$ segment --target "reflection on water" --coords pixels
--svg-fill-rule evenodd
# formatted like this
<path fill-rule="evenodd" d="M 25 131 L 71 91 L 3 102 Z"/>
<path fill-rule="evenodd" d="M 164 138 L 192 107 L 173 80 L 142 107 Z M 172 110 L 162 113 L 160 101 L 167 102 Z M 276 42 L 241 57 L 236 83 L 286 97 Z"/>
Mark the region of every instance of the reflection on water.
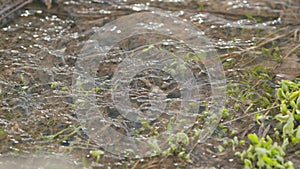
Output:
<path fill-rule="evenodd" d="M 205 33 L 210 39 L 220 54 L 225 54 L 229 51 L 251 48 L 256 42 L 264 40 L 263 36 L 282 29 L 291 30 L 300 25 L 300 5 L 298 1 L 280 0 L 254 0 L 250 1 L 244 0 L 207 1 L 185 0 L 128 0 L 102 1 L 98 0 L 86 1 L 63 1 L 57 0 L 50 9 L 37 2 L 30 3 L 17 12 L 11 22 L 0 28 L 0 141 L 1 145 L 0 153 L 5 154 L 9 152 L 30 152 L 41 146 L 60 152 L 68 150 L 68 146 L 74 146 L 81 150 L 86 150 L 85 142 L 88 138 L 83 134 L 72 134 L 77 128 L 79 124 L 77 120 L 71 89 L 73 72 L 76 61 L 82 47 L 87 43 L 90 36 L 103 25 L 122 16 L 141 11 L 161 11 L 178 16 L 191 22 Z M 65 138 L 58 135 L 56 139 L 45 141 L 45 136 L 54 135 L 61 131 L 70 137 Z M 4 15 L 3 11 L 8 6 L 5 1 L 1 0 L 0 16 Z M 112 67 L 102 67 L 103 71 Z M 152 26 L 160 26 L 153 23 Z M 71 130 L 62 130 L 67 128 Z"/>

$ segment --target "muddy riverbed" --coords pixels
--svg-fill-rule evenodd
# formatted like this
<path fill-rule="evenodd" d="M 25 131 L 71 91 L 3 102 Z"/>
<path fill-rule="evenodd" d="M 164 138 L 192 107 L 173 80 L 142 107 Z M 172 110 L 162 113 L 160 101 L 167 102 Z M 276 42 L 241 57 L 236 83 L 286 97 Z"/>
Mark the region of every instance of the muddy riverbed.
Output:
<path fill-rule="evenodd" d="M 41 160 L 38 165 L 58 163 L 61 167 L 73 168 L 158 168 L 243 168 L 243 161 L 233 154 L 246 148 L 240 145 L 233 147 L 230 143 L 235 137 L 241 140 L 247 140 L 247 134 L 253 132 L 262 137 L 273 134 L 274 121 L 266 119 L 258 124 L 253 115 L 246 115 L 251 112 L 276 106 L 276 99 L 268 95 L 274 95 L 279 81 L 283 79 L 294 80 L 300 77 L 300 2 L 296 0 L 265 0 L 261 1 L 251 0 L 215 0 L 211 1 L 201 0 L 120 0 L 64 1 L 56 0 L 50 7 L 38 1 L 34 1 L 25 5 L 1 22 L 0 37 L 0 148 L 0 163 L 17 168 L 20 163 L 30 166 Z M 128 38 L 124 38 L 107 52 L 105 57 L 86 61 L 82 57 L 83 53 L 94 52 L 92 38 L 106 25 L 125 16 L 133 16 L 137 19 L 121 20 L 127 31 L 135 30 L 133 23 L 140 18 L 138 14 L 144 12 L 153 12 L 165 14 L 190 25 L 190 30 L 182 30 L 178 27 L 170 27 L 179 39 L 192 35 L 195 28 L 210 41 L 217 54 L 215 63 L 223 64 L 225 76 L 227 91 L 220 100 L 210 96 L 216 93 L 210 88 L 209 80 L 214 78 L 209 73 L 205 61 L 194 60 L 190 62 L 190 69 L 195 81 L 188 82 L 186 87 L 188 96 L 183 95 L 178 80 L 187 81 L 172 74 L 172 70 L 164 71 L 151 68 L 138 72 L 124 62 L 125 58 L 137 54 L 142 57 L 155 54 L 156 57 L 162 57 L 171 53 L 183 57 L 193 50 L 174 38 L 160 34 L 137 34 Z M 124 154 L 123 149 L 131 146 L 106 150 L 107 146 L 123 140 L 118 137 L 110 137 L 108 126 L 122 135 L 130 137 L 149 138 L 169 130 L 168 126 L 171 122 L 176 111 L 188 111 L 179 107 L 185 97 L 189 100 L 191 98 L 200 97 L 202 102 L 197 108 L 203 113 L 208 108 L 215 109 L 224 104 L 230 113 L 220 119 L 216 118 L 218 122 L 216 130 L 210 135 L 205 135 L 207 140 L 199 142 L 192 139 L 196 128 L 205 126 L 205 121 L 210 115 L 205 115 L 204 120 L 196 120 L 181 138 L 189 137 L 189 144 L 181 140 L 176 151 L 167 155 L 161 155 L 153 144 L 154 154 L 143 157 L 130 155 L 130 151 Z M 300 146 L 298 144 L 287 147 L 285 160 L 291 160 L 298 169 L 300 165 Z M 124 104 L 123 100 L 110 92 L 130 97 L 125 104 L 130 103 L 134 110 L 142 114 L 143 121 L 117 110 L 129 109 L 125 106 L 120 108 L 119 104 Z M 99 43 L 109 43 L 123 34 L 113 27 L 109 27 L 113 33 L 101 36 Z M 152 29 L 159 29 L 161 23 L 167 25 L 167 19 L 159 19 L 150 15 L 143 20 L 151 18 L 156 22 L 149 24 Z M 81 64 L 85 64 L 85 72 L 94 68 L 92 84 L 84 82 L 91 82 L 82 71 Z M 124 89 L 112 84 L 120 79 L 127 81 L 127 76 L 131 76 L 130 83 L 124 83 Z M 251 92 L 251 98 L 240 100 L 238 93 Z M 201 92 L 192 95 L 193 86 L 201 82 Z M 104 131 L 108 134 L 99 142 L 95 138 Z M 93 124 L 101 121 L 101 117 L 107 121 L 104 125 Z M 266 97 L 270 98 L 269 103 L 252 100 L 262 100 Z M 168 98 L 165 103 L 157 102 L 160 98 Z M 180 152 L 188 154 L 190 158 L 179 156 Z M 160 143 L 167 147 L 171 143 L 165 142 Z M 6 2 L 0 1 L 4 10 Z M 99 121 L 91 121 L 92 118 L 100 118 Z M 16 159 L 14 164 L 10 164 L 12 158 Z M 225 103 L 210 103 L 217 100 Z M 189 111 L 193 108 L 194 102 L 187 104 L 192 107 Z M 200 118 L 192 115 L 185 118 Z M 275 108 L 269 114 L 280 110 Z M 265 77 L 261 77 L 261 72 L 265 72 Z M 162 108 L 170 111 L 160 112 Z M 140 68 L 148 65 L 140 64 Z M 100 112 L 100 116 L 94 112 Z M 224 141 L 230 144 L 224 145 Z"/>

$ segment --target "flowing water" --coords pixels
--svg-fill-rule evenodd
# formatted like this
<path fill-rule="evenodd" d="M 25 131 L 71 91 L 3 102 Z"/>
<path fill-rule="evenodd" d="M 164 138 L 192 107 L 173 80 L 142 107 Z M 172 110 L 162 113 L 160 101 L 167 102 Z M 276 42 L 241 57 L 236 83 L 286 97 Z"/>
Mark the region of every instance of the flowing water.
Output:
<path fill-rule="evenodd" d="M 210 40 L 220 56 L 234 51 L 243 52 L 252 47 L 258 42 L 263 41 L 267 35 L 276 32 L 280 34 L 291 32 L 294 36 L 294 40 L 299 42 L 300 16 L 300 2 L 296 0 L 265 0 L 261 1 L 251 0 L 215 0 L 211 1 L 181 0 L 120 0 L 62 1 L 56 0 L 49 9 L 37 0 L 24 5 L 7 18 L 1 20 L 0 41 L 0 154 L 6 158 L 14 154 L 26 155 L 33 152 L 59 155 L 64 154 L 64 158 L 68 158 L 76 166 L 82 165 L 82 159 L 94 157 L 89 154 L 89 150 L 101 149 L 101 144 L 93 141 L 86 130 L 82 130 L 80 113 L 77 107 L 79 103 L 74 96 L 74 77 L 77 77 L 78 61 L 86 44 L 93 43 L 90 39 L 101 27 L 121 17 L 142 12 L 149 12 L 153 11 L 174 16 L 193 24 Z M 160 34 L 152 34 L 151 38 L 141 35 L 122 40 L 116 48 L 110 50 L 110 56 L 99 62 L 94 83 L 99 88 L 94 88 L 95 92 L 88 96 L 95 96 L 97 102 L 87 106 L 98 105 L 103 113 L 103 118 L 111 118 L 110 124 L 117 130 L 126 135 L 134 135 L 135 130 L 139 129 L 142 124 L 135 119 L 122 119 L 119 112 L 112 106 L 111 96 L 107 91 L 111 90 L 112 76 L 118 69 L 119 64 L 123 61 L 125 54 L 113 54 L 119 50 L 131 51 L 133 49 L 145 50 L 141 44 L 146 45 L 152 44 L 157 41 L 161 41 L 165 43 L 153 45 L 158 49 L 167 48 L 179 55 L 181 50 L 188 51 L 187 47 Z M 156 115 L 150 114 L 156 111 L 148 104 L 165 107 L 169 106 L 169 110 L 178 110 L 176 104 L 179 98 L 183 97 L 176 88 L 179 84 L 169 74 L 153 69 L 149 69 L 136 73 L 129 85 L 131 99 L 130 101 L 136 109 L 141 109 L 146 119 L 153 125 L 159 126 L 163 121 L 155 121 Z M 291 56 L 292 60 L 276 72 L 279 76 L 294 78 L 300 75 L 299 64 L 299 49 L 298 56 Z M 103 163 L 93 165 L 97 167 L 108 166 L 116 167 L 123 165 L 129 161 L 112 154 L 107 153 Z M 248 59 L 251 63 L 239 63 L 241 68 L 261 63 L 267 66 L 275 65 L 275 62 L 267 58 L 263 61 L 253 56 Z M 206 82 L 209 76 L 205 74 L 205 66 L 199 63 L 199 67 L 192 69 L 198 72 L 204 72 L 197 78 Z M 12 6 L 1 0 L 1 17 L 8 12 L 7 7 Z M 165 97 L 171 100 L 168 104 L 155 103 L 155 97 Z M 179 26 L 175 33 L 180 37 L 188 36 L 194 32 L 187 32 L 185 36 Z M 212 92 L 204 84 L 205 92 L 198 94 L 204 98 Z M 161 24 L 167 24 L 163 21 L 149 25 L 154 29 L 159 28 Z M 228 165 L 211 163 L 207 162 L 208 167 L 220 167 Z M 117 30 L 105 38 L 112 38 L 118 34 Z M 169 113 L 165 112 L 163 119 L 170 120 Z M 126 27 L 134 26 L 129 19 Z M 149 100 L 149 92 L 154 96 Z M 200 105 L 200 109 L 205 109 L 205 105 Z M 85 90 L 94 87 L 85 86 Z M 112 142 L 111 138 L 103 141 Z M 230 70 L 226 70 L 226 74 L 230 74 Z M 278 41 L 287 39 L 274 39 Z M 130 71 L 129 67 L 124 71 Z M 121 74 L 117 77 L 122 78 Z"/>

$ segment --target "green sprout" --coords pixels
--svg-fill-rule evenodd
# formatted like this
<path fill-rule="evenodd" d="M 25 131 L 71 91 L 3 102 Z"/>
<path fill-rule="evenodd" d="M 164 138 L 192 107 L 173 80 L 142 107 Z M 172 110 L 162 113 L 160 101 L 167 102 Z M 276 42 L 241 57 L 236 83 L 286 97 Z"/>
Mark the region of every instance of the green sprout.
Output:
<path fill-rule="evenodd" d="M 281 128 L 280 126 L 282 126 L 282 134 L 283 139 L 288 138 L 295 144 L 300 143 L 300 127 L 299 123 L 296 122 L 300 120 L 300 84 L 295 83 L 291 81 L 283 80 L 280 85 L 280 87 L 277 92 L 277 96 L 280 102 L 280 112 L 282 113 L 277 114 L 275 118 L 277 120 L 282 124 L 278 127 L 276 128 Z"/>
<path fill-rule="evenodd" d="M 96 162 L 99 163 L 100 161 L 101 154 L 102 155 L 106 154 L 105 153 L 104 151 L 98 150 L 92 150 L 89 152 L 91 156 L 96 157 Z"/>
<path fill-rule="evenodd" d="M 264 138 L 259 139 L 257 135 L 255 134 L 249 134 L 248 137 L 251 143 L 248 149 L 243 151 L 242 153 L 238 152 L 234 153 L 238 156 L 244 161 L 244 168 L 247 169 L 257 168 L 262 169 L 262 168 L 271 169 L 275 168 L 284 169 L 294 169 L 294 165 L 291 161 L 285 162 L 284 159 L 286 146 L 289 144 L 288 139 L 285 139 L 281 146 L 277 144 L 279 143 L 275 142 L 273 144 L 273 140 L 268 136 Z"/>

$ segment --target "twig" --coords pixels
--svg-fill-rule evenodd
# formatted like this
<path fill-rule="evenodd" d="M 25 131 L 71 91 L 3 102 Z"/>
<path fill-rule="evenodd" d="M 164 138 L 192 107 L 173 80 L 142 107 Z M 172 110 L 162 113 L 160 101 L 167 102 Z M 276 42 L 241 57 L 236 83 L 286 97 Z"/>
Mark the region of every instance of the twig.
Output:
<path fill-rule="evenodd" d="M 7 11 L 3 11 L 3 16 L 1 16 L 0 21 L 3 20 L 8 17 L 13 13 L 26 5 L 32 2 L 34 0 L 27 0 L 23 2 L 22 2 L 19 4 L 14 5 L 10 8 L 6 10 L 10 11 L 6 14 L 4 13 Z"/>
<path fill-rule="evenodd" d="M 287 53 L 283 58 L 284 60 L 286 58 L 298 48 L 300 47 L 300 44 L 299 44 L 296 46 Z M 273 67 L 273 71 L 274 70 L 280 66 L 282 64 L 280 63 L 279 63 Z"/>
<path fill-rule="evenodd" d="M 135 169 L 139 163 L 139 160 L 137 160 L 131 169 Z"/>
<path fill-rule="evenodd" d="M 201 142 L 197 141 L 196 140 L 196 144 L 195 142 L 193 146 L 191 149 L 188 154 L 191 154 L 193 152 L 197 145 L 201 143 Z M 206 138 L 208 136 L 207 132 L 203 137 L 202 135 L 202 138 Z M 203 143 L 204 142 L 202 142 L 202 143 Z"/>
<path fill-rule="evenodd" d="M 296 29 L 294 32 L 294 40 L 297 41 L 297 37 L 299 30 L 300 29 Z M 299 39 L 300 41 L 300 37 L 299 35 Z"/>
<path fill-rule="evenodd" d="M 289 35 L 293 33 L 294 33 L 295 30 L 293 30 L 289 32 L 284 34 L 280 35 L 277 36 L 262 42 L 255 46 L 250 47 L 245 49 L 242 51 L 241 50 L 241 54 L 254 49 L 259 48 L 271 42 L 284 37 Z"/>
<path fill-rule="evenodd" d="M 300 44 L 298 44 L 298 45 L 291 49 L 284 57 L 284 60 L 286 58 L 291 54 L 298 48 L 300 47 Z"/>
<path fill-rule="evenodd" d="M 244 118 L 247 117 L 248 117 L 255 114 L 260 113 L 274 109 L 279 107 L 279 105 L 269 108 L 261 110 L 251 113 L 245 115 L 234 119 L 232 120 L 221 123 L 222 125 L 230 123 Z"/>
<path fill-rule="evenodd" d="M 264 131 L 261 137 L 262 138 L 266 137 L 266 136 L 269 131 L 271 127 L 271 125 L 270 123 Z"/>

